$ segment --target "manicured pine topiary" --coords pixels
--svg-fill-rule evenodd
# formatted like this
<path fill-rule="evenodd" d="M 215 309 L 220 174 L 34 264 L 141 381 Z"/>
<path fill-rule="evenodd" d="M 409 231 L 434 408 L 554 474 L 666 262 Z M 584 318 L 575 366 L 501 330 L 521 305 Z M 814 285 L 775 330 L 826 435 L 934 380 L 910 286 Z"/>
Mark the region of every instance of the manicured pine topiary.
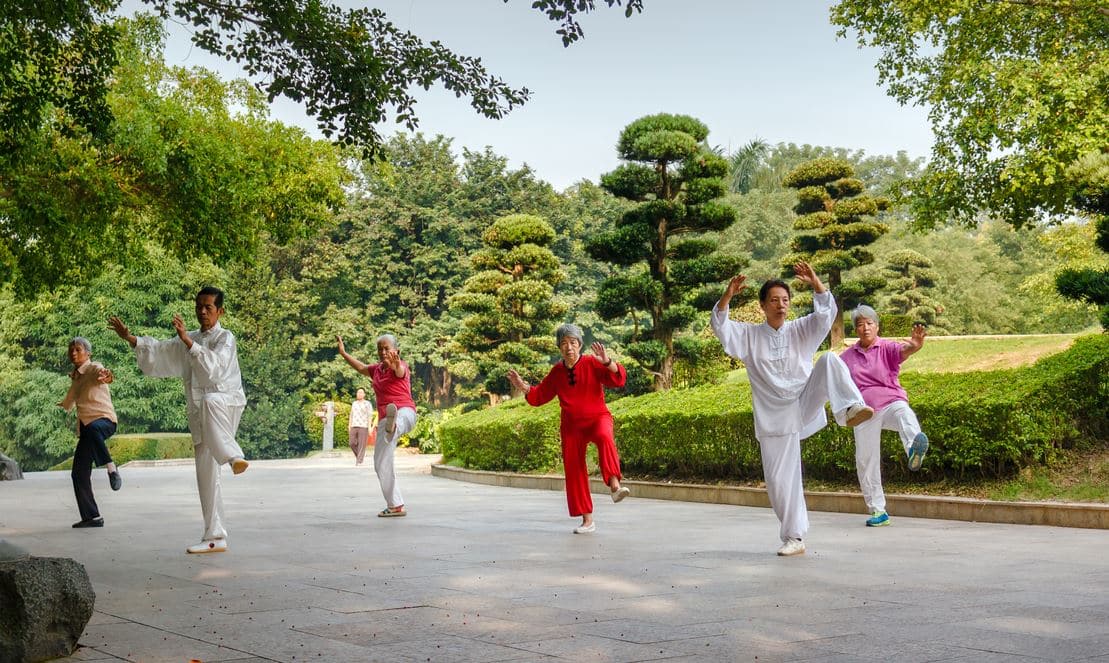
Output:
<path fill-rule="evenodd" d="M 885 314 L 904 315 L 910 317 L 913 322 L 923 322 L 928 326 L 930 334 L 946 333 L 940 318 L 942 307 L 931 295 L 931 291 L 939 279 L 939 274 L 934 270 L 932 261 L 924 255 L 910 249 L 903 249 L 892 252 L 886 258 L 886 264 L 883 270 L 887 277 L 885 287 L 890 293 L 880 313 Z"/>
<path fill-rule="evenodd" d="M 469 379 L 480 379 L 491 403 L 495 404 L 499 395 L 511 393 L 513 389 L 505 376 L 514 367 L 529 381 L 535 383 L 547 373 L 550 356 L 556 353 L 552 330 L 568 308 L 554 297 L 554 287 L 565 278 L 559 260 L 548 247 L 555 240 L 555 230 L 542 218 L 534 215 L 514 214 L 498 218 L 483 234 L 484 247 L 471 255 L 470 261 L 475 273 L 465 283 L 461 292 L 451 298 L 450 309 L 467 314 L 453 340 L 465 357 L 451 365 L 451 372 Z"/>
<path fill-rule="evenodd" d="M 793 276 L 793 265 L 802 260 L 809 262 L 818 274 L 826 276 L 826 285 L 835 297 L 838 320 L 843 320 L 844 298 L 848 297 L 854 302 L 863 301 L 884 285 L 880 279 L 846 280 L 843 275 L 853 268 L 872 263 L 875 257 L 865 247 L 890 230 L 888 226 L 875 220 L 875 216 L 889 207 L 888 199 L 866 195 L 864 183 L 855 177 L 854 168 L 845 160 L 833 158 L 820 158 L 799 165 L 782 179 L 784 186 L 798 190 L 798 202 L 794 209 L 798 216 L 793 226 L 798 233 L 791 242 L 791 253 L 782 260 L 783 276 Z M 831 334 L 832 347 L 841 347 L 843 339 L 843 324 L 833 324 Z"/>
<path fill-rule="evenodd" d="M 717 254 L 717 241 L 710 236 L 736 222 L 737 212 L 722 200 L 727 190 L 728 162 L 703 145 L 709 131 L 702 122 L 685 115 L 658 114 L 637 119 L 622 130 L 616 149 L 625 163 L 601 178 L 601 186 L 614 195 L 636 203 L 616 222 L 616 229 L 591 238 L 585 247 L 593 258 L 619 266 L 623 271 L 601 283 L 595 305 L 597 313 L 605 320 L 629 320 L 634 330 L 626 345 L 627 353 L 654 378 L 655 391 L 671 388 L 676 354 L 675 335 L 686 329 L 701 312 L 711 307 L 721 293 L 721 282 L 736 274 L 747 263 L 742 257 Z"/>

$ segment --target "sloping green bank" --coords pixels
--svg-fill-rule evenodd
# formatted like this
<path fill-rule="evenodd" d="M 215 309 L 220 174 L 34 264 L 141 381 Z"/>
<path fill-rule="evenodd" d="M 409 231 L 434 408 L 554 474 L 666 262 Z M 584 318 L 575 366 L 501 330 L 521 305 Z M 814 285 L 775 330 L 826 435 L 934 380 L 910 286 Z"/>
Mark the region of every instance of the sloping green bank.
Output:
<path fill-rule="evenodd" d="M 1108 444 L 1109 431 L 1109 335 L 1100 334 L 1079 338 L 1071 348 L 1023 368 L 985 372 L 904 374 L 901 380 L 932 444 L 921 477 L 999 477 L 1012 475 L 1022 467 L 1052 463 L 1059 449 Z M 682 479 L 746 479 L 762 477 L 758 444 L 754 437 L 750 394 L 747 384 L 725 384 L 617 400 L 610 405 L 616 422 L 616 440 L 627 473 Z M 558 405 L 532 408 L 518 402 L 464 415 L 445 422 L 439 430 L 445 461 L 476 469 L 525 472 L 553 470 L 559 466 Z M 833 424 L 801 444 L 806 475 L 818 478 L 851 480 L 855 476 L 852 432 Z M 884 473 L 889 477 L 908 474 L 900 441 L 890 432 L 883 434 Z"/>
<path fill-rule="evenodd" d="M 139 433 L 126 435 L 116 435 L 108 439 L 109 449 L 113 460 L 118 466 L 134 460 L 157 460 L 193 457 L 193 446 L 189 433 Z M 72 468 L 72 456 L 51 468 L 53 470 L 67 470 Z"/>

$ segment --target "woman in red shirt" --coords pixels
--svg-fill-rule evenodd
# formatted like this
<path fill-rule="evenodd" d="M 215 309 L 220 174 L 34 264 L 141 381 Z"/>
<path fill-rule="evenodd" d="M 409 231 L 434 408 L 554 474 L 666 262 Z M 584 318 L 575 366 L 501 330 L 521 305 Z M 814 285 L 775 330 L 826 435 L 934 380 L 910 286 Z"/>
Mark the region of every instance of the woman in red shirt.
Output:
<path fill-rule="evenodd" d="M 414 401 L 411 396 L 410 373 L 408 366 L 399 356 L 396 338 L 391 334 L 382 334 L 376 341 L 379 364 L 365 364 L 347 353 L 341 336 L 336 336 L 339 354 L 358 372 L 370 377 L 378 409 L 379 420 L 374 452 L 374 466 L 386 503 L 386 508 L 378 513 L 378 517 L 400 517 L 406 515 L 403 498 L 397 486 L 394 465 L 394 452 L 398 440 L 415 428 L 417 416 Z"/>
<path fill-rule="evenodd" d="M 604 346 L 599 341 L 592 344 L 593 355 L 581 355 L 583 342 L 581 329 L 574 324 L 565 324 L 556 329 L 556 339 L 562 359 L 552 367 L 547 376 L 536 387 L 528 386 L 514 369 L 508 373 L 508 379 L 515 388 L 525 393 L 527 402 L 534 406 L 544 405 L 557 395 L 561 409 L 560 430 L 568 507 L 571 517 L 582 517 L 582 524 L 574 529 L 574 534 L 594 533 L 593 509 L 586 463 L 586 449 L 589 442 L 596 444 L 603 479 L 610 488 L 613 501 L 620 502 L 630 493 L 629 489 L 621 486 L 620 463 L 613 436 L 613 418 L 604 401 L 604 387 L 620 388 L 626 383 L 626 370 L 607 356 Z"/>

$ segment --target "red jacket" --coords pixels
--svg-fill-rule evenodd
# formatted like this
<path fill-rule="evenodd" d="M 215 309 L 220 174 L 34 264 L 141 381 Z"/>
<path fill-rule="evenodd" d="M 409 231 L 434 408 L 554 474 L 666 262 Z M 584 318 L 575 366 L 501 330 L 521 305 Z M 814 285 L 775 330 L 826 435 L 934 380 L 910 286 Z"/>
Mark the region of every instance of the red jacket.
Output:
<path fill-rule="evenodd" d="M 622 365 L 617 364 L 617 372 L 613 372 L 592 354 L 581 356 L 573 368 L 567 368 L 561 360 L 553 366 L 548 374 L 538 385 L 531 387 L 526 396 L 527 403 L 536 406 L 543 405 L 558 396 L 563 418 L 589 418 L 603 414 L 610 414 L 604 399 L 604 387 L 620 388 L 626 384 L 626 371 Z"/>

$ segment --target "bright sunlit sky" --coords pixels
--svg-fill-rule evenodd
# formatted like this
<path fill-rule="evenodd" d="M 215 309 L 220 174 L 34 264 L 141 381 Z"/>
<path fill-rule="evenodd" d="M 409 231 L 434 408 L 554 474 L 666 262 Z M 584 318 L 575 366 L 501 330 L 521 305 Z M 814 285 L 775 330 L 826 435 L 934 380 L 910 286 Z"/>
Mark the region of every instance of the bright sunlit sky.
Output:
<path fill-rule="evenodd" d="M 525 163 L 560 190 L 582 179 L 594 180 L 619 164 L 614 147 L 622 127 L 644 115 L 662 112 L 690 114 L 710 127 L 709 143 L 733 151 L 753 139 L 864 149 L 869 154 L 893 154 L 903 149 L 912 157 L 927 157 L 933 140 L 924 108 L 900 106 L 877 85 L 876 51 L 858 49 L 853 38 L 839 39 L 827 16 L 831 3 L 825 0 L 645 0 L 643 13 L 625 19 L 622 9 L 596 1 L 597 11 L 580 17 L 586 38 L 564 49 L 553 22 L 522 0 L 387 0 L 367 4 L 381 8 L 399 28 L 410 31 L 426 41 L 438 40 L 459 54 L 481 57 L 489 72 L 513 86 L 531 89 L 531 101 L 499 121 L 480 117 L 467 102 L 437 88 L 417 94 L 421 133 L 453 136 L 456 153 L 489 145 L 515 168 Z M 192 46 L 184 28 L 171 24 L 165 59 L 172 65 L 209 67 L 227 78 L 245 76 L 240 69 Z M 277 101 L 272 116 L 320 137 L 313 121 L 293 102 Z M 402 128 L 399 124 L 380 127 L 384 136 Z M 339 4 L 348 7 L 361 4 L 348 0 Z"/>

